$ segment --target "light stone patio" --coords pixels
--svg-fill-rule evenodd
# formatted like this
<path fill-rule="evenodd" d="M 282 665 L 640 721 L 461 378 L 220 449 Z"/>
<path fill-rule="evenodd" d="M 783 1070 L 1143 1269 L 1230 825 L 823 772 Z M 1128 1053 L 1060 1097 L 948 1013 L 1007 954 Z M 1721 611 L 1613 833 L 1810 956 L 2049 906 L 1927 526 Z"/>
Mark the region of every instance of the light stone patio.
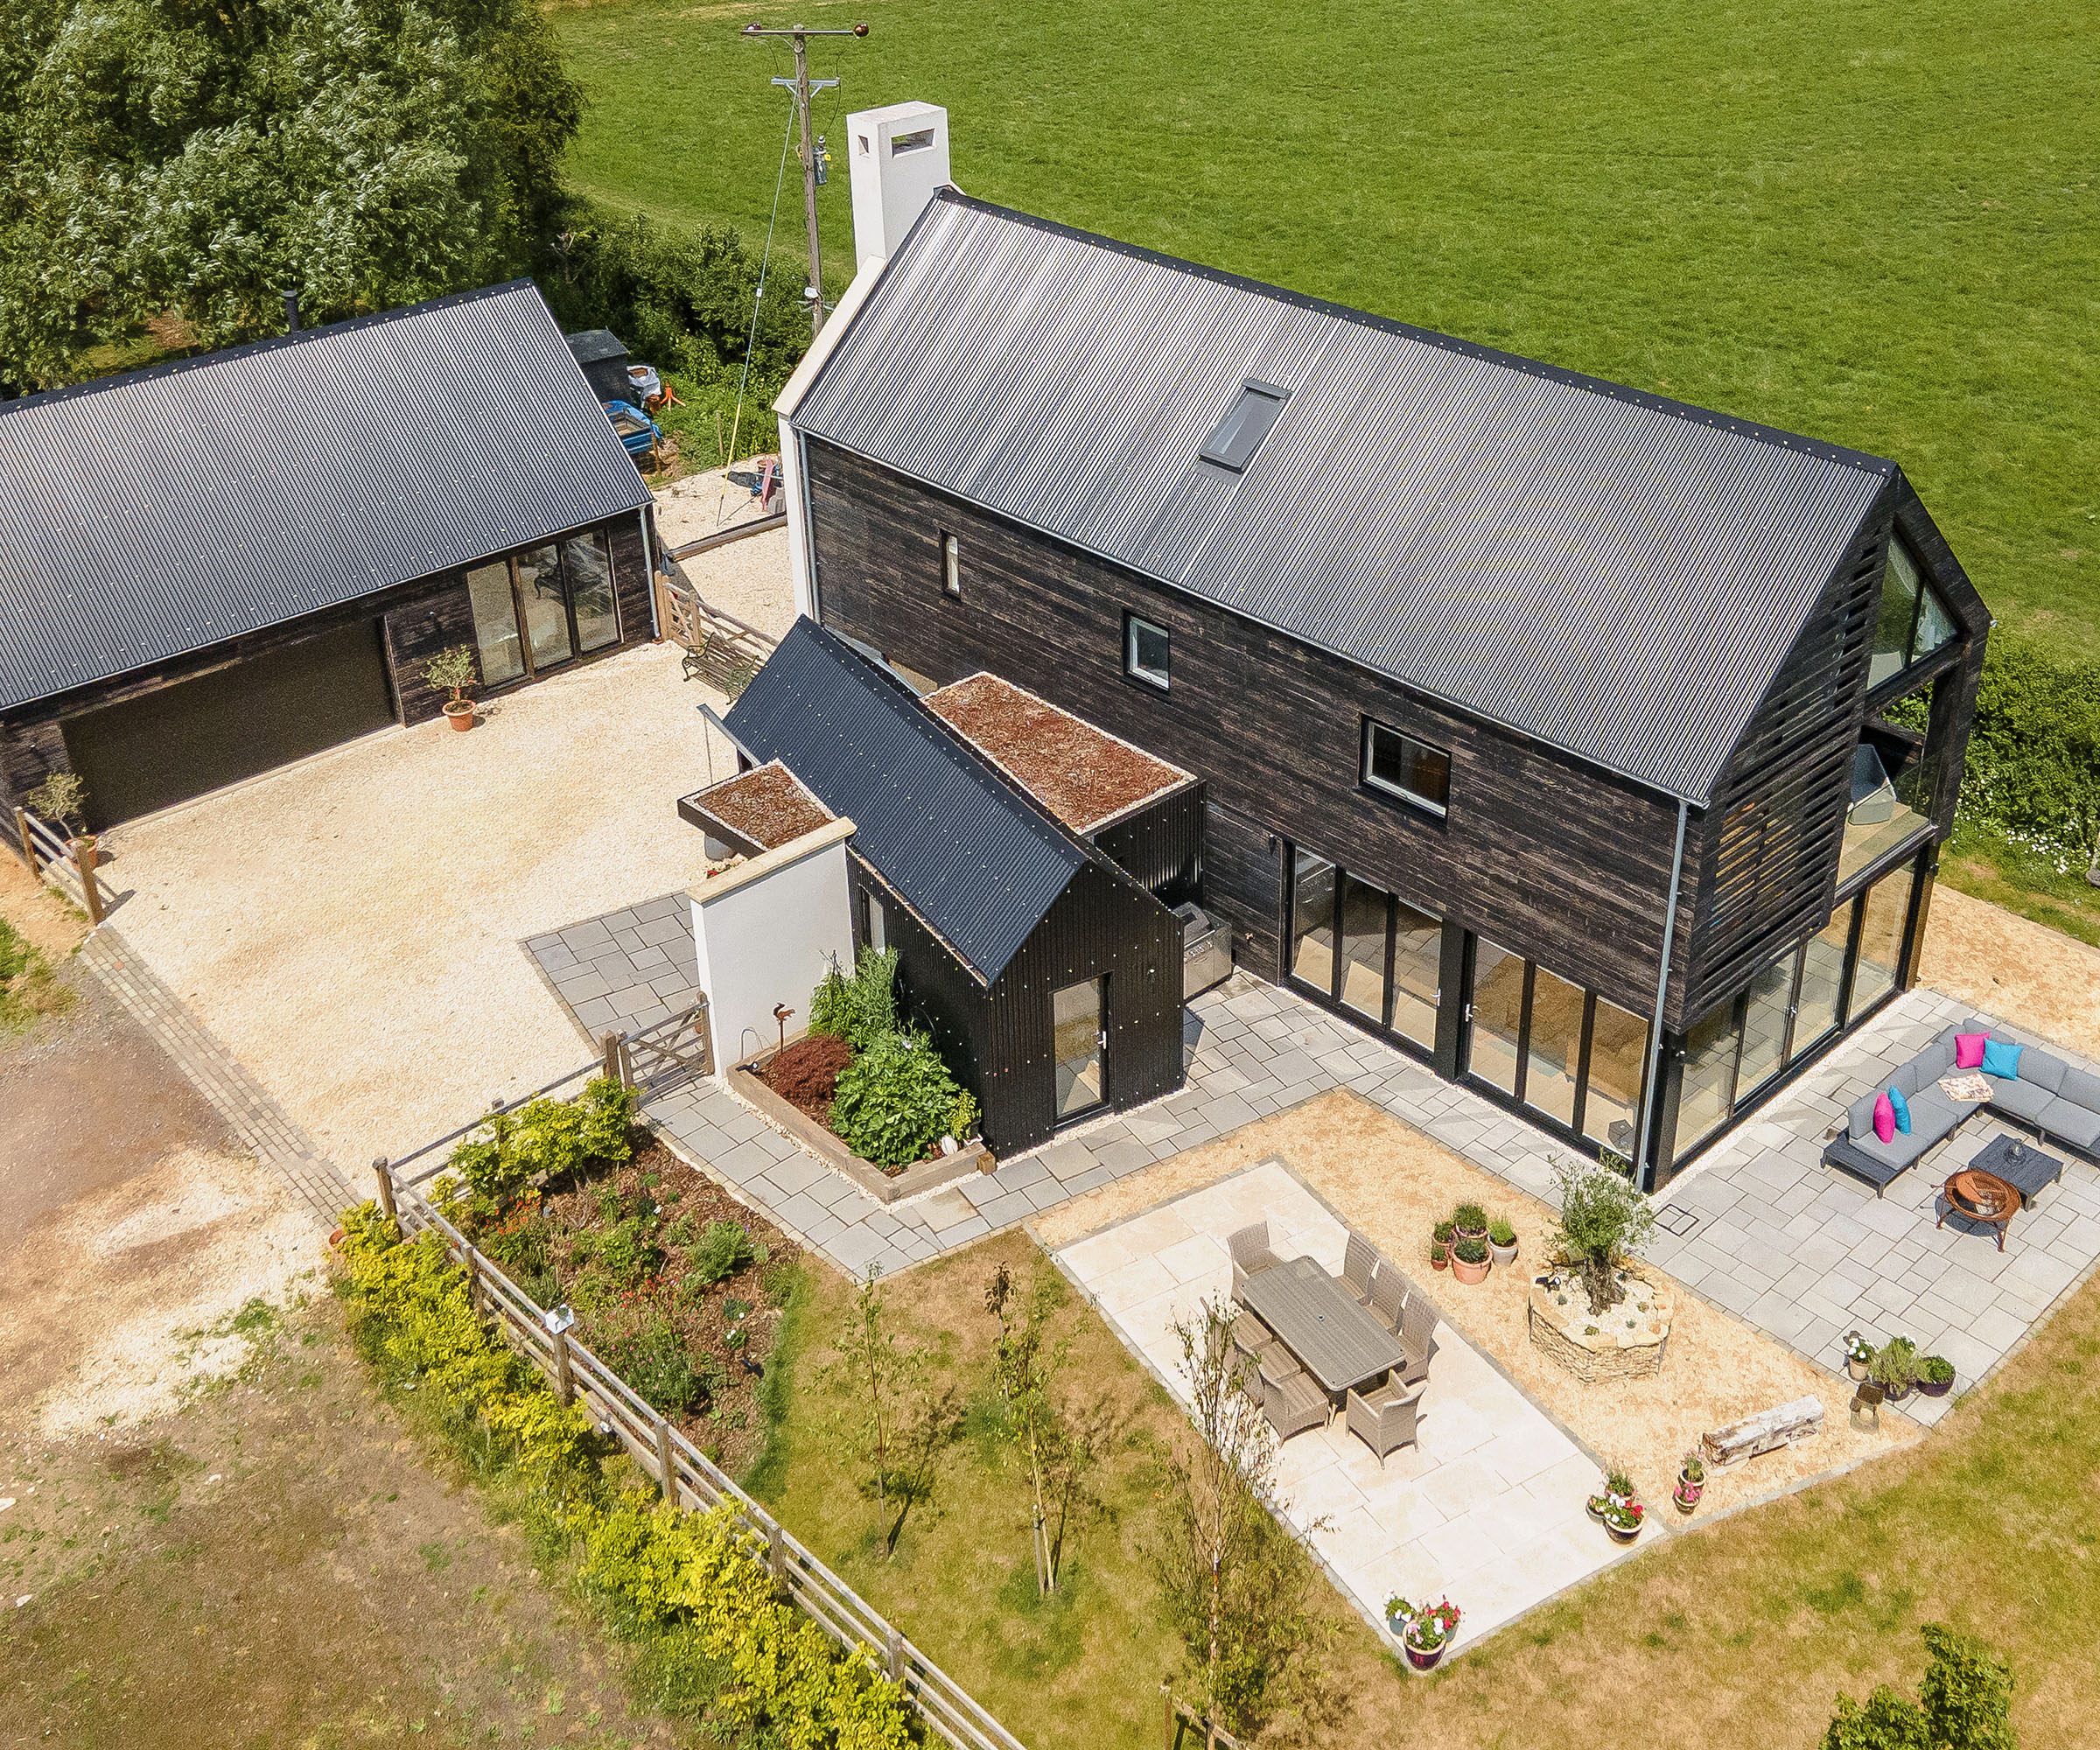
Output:
<path fill-rule="evenodd" d="M 1448 1594 L 1462 1611 L 1460 1652 L 1530 1607 L 1627 1555 L 1586 1512 L 1604 1466 L 1482 1355 L 1440 1324 L 1421 1408 L 1418 1445 L 1379 1460 L 1337 1420 L 1283 1443 L 1277 1467 L 1288 1522 L 1308 1537 L 1334 1582 L 1382 1634 L 1385 1600 L 1395 1592 L 1418 1601 Z M 1202 1298 L 1225 1299 L 1231 1286 L 1228 1234 L 1256 1220 L 1269 1222 L 1271 1248 L 1282 1257 L 1306 1255 L 1339 1274 L 1347 1233 L 1343 1222 L 1282 1162 L 1270 1158 L 1057 1248 L 1054 1260 L 1185 1409 L 1191 1403 L 1173 1321 L 1199 1315 Z M 1642 1544 L 1660 1530 L 1659 1515 Z"/>

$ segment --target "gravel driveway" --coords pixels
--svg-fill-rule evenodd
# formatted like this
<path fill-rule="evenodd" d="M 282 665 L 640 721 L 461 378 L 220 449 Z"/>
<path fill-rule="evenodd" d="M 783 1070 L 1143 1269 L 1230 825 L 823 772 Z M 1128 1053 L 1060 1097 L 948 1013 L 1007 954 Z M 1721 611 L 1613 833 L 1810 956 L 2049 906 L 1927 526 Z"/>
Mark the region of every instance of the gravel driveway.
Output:
<path fill-rule="evenodd" d="M 681 682 L 676 647 L 642 647 L 497 700 L 482 724 L 462 736 L 443 722 L 387 732 L 106 835 L 113 887 L 128 895 L 110 922 L 353 1180 L 375 1154 L 401 1155 L 484 1110 L 493 1096 L 512 1096 L 579 1065 L 588 1050 L 520 944 L 524 938 L 686 886 L 701 868 L 701 836 L 676 816 L 675 799 L 710 780 L 700 701 L 724 704 L 703 682 Z M 714 735 L 714 776 L 733 768 L 733 756 Z"/>

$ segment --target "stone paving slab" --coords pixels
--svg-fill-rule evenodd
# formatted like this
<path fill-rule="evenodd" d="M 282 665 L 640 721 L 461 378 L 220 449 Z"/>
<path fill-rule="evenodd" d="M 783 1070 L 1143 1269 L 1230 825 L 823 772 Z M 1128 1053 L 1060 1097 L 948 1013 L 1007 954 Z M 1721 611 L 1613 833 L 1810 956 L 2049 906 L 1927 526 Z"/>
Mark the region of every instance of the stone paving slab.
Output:
<path fill-rule="evenodd" d="M 689 895 L 678 891 L 526 940 L 522 945 L 585 1039 L 594 1046 L 606 1032 L 631 1032 L 657 1025 L 690 1008 L 698 994 L 698 971 Z"/>

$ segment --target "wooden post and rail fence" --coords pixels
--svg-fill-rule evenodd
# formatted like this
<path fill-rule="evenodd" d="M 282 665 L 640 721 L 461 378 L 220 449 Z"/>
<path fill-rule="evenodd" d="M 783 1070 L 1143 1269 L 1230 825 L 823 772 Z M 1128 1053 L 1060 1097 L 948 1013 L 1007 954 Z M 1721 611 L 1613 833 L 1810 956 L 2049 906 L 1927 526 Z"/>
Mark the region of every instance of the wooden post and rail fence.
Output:
<path fill-rule="evenodd" d="M 567 1322 L 540 1308 L 428 1200 L 421 1187 L 445 1170 L 452 1144 L 482 1126 L 484 1117 L 395 1163 L 382 1157 L 374 1162 L 379 1207 L 405 1239 L 433 1232 L 466 1277 L 476 1316 L 494 1321 L 504 1340 L 542 1373 L 563 1404 L 581 1402 L 679 1511 L 710 1510 L 726 1504 L 753 1560 L 764 1562 L 780 1593 L 844 1648 L 864 1648 L 918 1710 L 932 1736 L 956 1750 L 1026 1750 L 1025 1745 L 695 1446 L 676 1428 L 569 1332 Z M 704 1066 L 706 1035 L 700 1006 L 652 1030 L 603 1036 L 599 1057 L 524 1100 L 602 1073 L 643 1090 Z M 410 1175 L 402 1170 L 434 1155 L 435 1160 Z M 697 1031 L 697 1054 L 684 1039 Z M 524 1099 L 494 1108 L 514 1110 Z"/>
<path fill-rule="evenodd" d="M 96 842 L 92 836 L 68 836 L 22 806 L 13 808 L 14 844 L 34 876 L 53 886 L 87 914 L 92 927 L 101 925 L 105 914 L 104 897 L 96 871 Z"/>

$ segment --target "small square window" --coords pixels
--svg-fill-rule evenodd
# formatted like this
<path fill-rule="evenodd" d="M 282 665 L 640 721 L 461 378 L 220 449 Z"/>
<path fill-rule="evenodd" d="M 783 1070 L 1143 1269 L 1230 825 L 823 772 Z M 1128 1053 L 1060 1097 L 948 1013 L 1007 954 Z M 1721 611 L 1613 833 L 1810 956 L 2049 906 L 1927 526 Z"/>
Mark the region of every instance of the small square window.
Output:
<path fill-rule="evenodd" d="M 1442 816 L 1447 810 L 1451 762 L 1449 753 L 1409 737 L 1388 724 L 1366 718 L 1362 779 L 1369 787 L 1391 794 Z"/>
<path fill-rule="evenodd" d="M 1166 629 L 1132 614 L 1125 617 L 1125 673 L 1164 690 L 1170 685 L 1170 634 Z"/>
<path fill-rule="evenodd" d="M 942 535 L 942 582 L 944 593 L 959 600 L 962 595 L 959 564 L 959 541 L 953 534 Z"/>

